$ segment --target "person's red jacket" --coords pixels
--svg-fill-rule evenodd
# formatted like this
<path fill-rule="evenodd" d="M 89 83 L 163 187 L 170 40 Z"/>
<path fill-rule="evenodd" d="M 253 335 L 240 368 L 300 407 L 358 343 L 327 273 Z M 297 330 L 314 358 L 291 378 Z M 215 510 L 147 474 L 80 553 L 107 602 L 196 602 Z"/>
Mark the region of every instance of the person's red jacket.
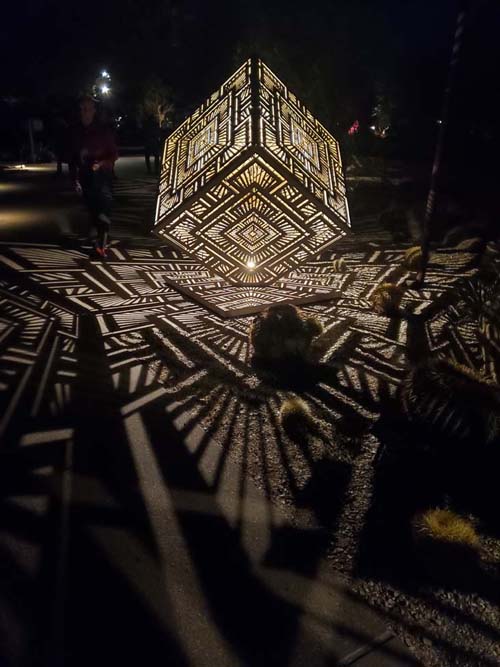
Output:
<path fill-rule="evenodd" d="M 82 175 L 89 174 L 92 170 L 94 165 L 98 164 L 100 169 L 111 172 L 114 164 L 118 157 L 118 153 L 116 145 L 113 131 L 109 128 L 94 120 L 91 124 L 85 127 L 82 123 L 75 126 L 71 134 L 70 143 L 70 151 L 71 157 L 69 165 L 70 176 L 74 182 L 78 181 Z"/>

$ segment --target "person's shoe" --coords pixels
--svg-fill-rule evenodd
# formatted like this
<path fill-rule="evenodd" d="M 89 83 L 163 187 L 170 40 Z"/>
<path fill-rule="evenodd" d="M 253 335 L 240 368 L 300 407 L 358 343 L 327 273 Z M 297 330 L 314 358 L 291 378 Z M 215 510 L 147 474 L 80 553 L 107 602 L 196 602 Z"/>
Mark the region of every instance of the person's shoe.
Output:
<path fill-rule="evenodd" d="M 98 255 L 103 258 L 107 258 L 107 249 L 106 247 L 102 247 L 98 245 L 96 245 L 95 249 Z"/>

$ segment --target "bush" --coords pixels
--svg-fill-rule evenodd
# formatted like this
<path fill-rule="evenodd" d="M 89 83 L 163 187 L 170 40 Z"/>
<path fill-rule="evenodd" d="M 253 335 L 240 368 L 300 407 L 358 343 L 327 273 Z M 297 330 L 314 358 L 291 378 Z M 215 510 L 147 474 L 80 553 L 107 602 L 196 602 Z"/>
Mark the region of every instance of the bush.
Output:
<path fill-rule="evenodd" d="M 422 259 L 421 246 L 413 246 L 408 249 L 405 253 L 403 263 L 405 267 L 412 271 L 418 271 L 421 267 Z"/>
<path fill-rule="evenodd" d="M 479 276 L 474 279 L 462 282 L 458 287 L 457 294 L 458 298 L 450 314 L 458 322 L 466 320 L 467 324 L 477 328 L 477 339 L 482 349 L 481 354 L 484 366 L 490 376 L 498 383 L 500 376 L 500 300 L 498 296 L 500 289 L 500 275 L 482 270 Z"/>
<path fill-rule="evenodd" d="M 469 437 L 490 442 L 499 435 L 500 387 L 472 369 L 452 360 L 442 359 L 433 359 L 411 370 L 405 381 L 403 389 L 403 403 L 410 419 L 423 422 L 427 425 L 431 425 L 450 436 L 462 438 Z"/>
<path fill-rule="evenodd" d="M 257 318 L 251 326 L 250 337 L 254 350 L 254 355 L 258 360 L 277 363 L 292 359 L 307 359 L 310 353 L 313 340 L 323 332 L 322 322 L 317 317 L 305 317 L 299 309 L 291 305 L 278 305 L 270 308 Z"/>
<path fill-rule="evenodd" d="M 377 314 L 384 315 L 393 315 L 398 313 L 400 304 L 404 293 L 402 288 L 392 283 L 383 283 L 375 289 L 371 296 L 371 302 L 374 310 Z"/>
<path fill-rule="evenodd" d="M 481 259 L 479 266 L 479 274 L 482 280 L 487 283 L 492 283 L 497 282 L 500 278 L 500 255 L 493 252 L 487 248 Z"/>
<path fill-rule="evenodd" d="M 482 317 L 493 323 L 500 324 L 500 300 L 497 298 L 500 290 L 500 273 L 496 276 L 492 276 L 492 279 L 484 281 L 484 273 L 477 279 L 464 281 L 458 287 L 457 293 L 459 298 L 458 302 L 455 307 L 459 315 L 474 321 Z"/>
<path fill-rule="evenodd" d="M 301 437 L 314 430 L 315 423 L 313 415 L 307 403 L 298 397 L 287 399 L 282 403 L 280 410 L 279 417 L 280 423 L 285 432 L 293 439 L 295 437 Z"/>

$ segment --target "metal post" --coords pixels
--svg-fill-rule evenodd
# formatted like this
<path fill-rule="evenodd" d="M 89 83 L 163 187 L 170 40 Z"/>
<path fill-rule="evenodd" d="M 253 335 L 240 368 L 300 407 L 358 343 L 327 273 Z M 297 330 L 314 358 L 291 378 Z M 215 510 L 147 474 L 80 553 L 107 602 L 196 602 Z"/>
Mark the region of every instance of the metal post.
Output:
<path fill-rule="evenodd" d="M 439 129 L 432 170 L 429 194 L 427 200 L 423 224 L 421 243 L 421 266 L 414 285 L 417 289 L 423 286 L 429 260 L 430 244 L 431 224 L 435 210 L 436 190 L 444 148 L 444 142 L 448 121 L 452 87 L 455 77 L 460 50 L 462 46 L 466 12 L 464 7 L 458 14 L 451 57 L 448 74 L 447 84 L 444 91 Z"/>
<path fill-rule="evenodd" d="M 28 127 L 30 146 L 31 163 L 36 163 L 35 150 L 33 131 L 33 119 L 29 118 L 28 121 Z"/>

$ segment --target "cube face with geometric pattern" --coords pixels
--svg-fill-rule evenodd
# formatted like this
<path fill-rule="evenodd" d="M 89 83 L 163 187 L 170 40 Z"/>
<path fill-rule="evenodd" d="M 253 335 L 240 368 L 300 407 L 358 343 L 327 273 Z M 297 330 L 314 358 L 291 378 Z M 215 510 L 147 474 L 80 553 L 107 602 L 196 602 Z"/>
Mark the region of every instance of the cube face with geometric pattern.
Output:
<path fill-rule="evenodd" d="M 338 143 L 259 59 L 251 59 L 242 65 L 232 77 L 180 126 L 165 142 L 154 232 L 169 243 L 198 260 L 215 273 L 235 285 L 263 285 L 270 284 L 334 243 L 348 231 L 350 223 Z"/>

